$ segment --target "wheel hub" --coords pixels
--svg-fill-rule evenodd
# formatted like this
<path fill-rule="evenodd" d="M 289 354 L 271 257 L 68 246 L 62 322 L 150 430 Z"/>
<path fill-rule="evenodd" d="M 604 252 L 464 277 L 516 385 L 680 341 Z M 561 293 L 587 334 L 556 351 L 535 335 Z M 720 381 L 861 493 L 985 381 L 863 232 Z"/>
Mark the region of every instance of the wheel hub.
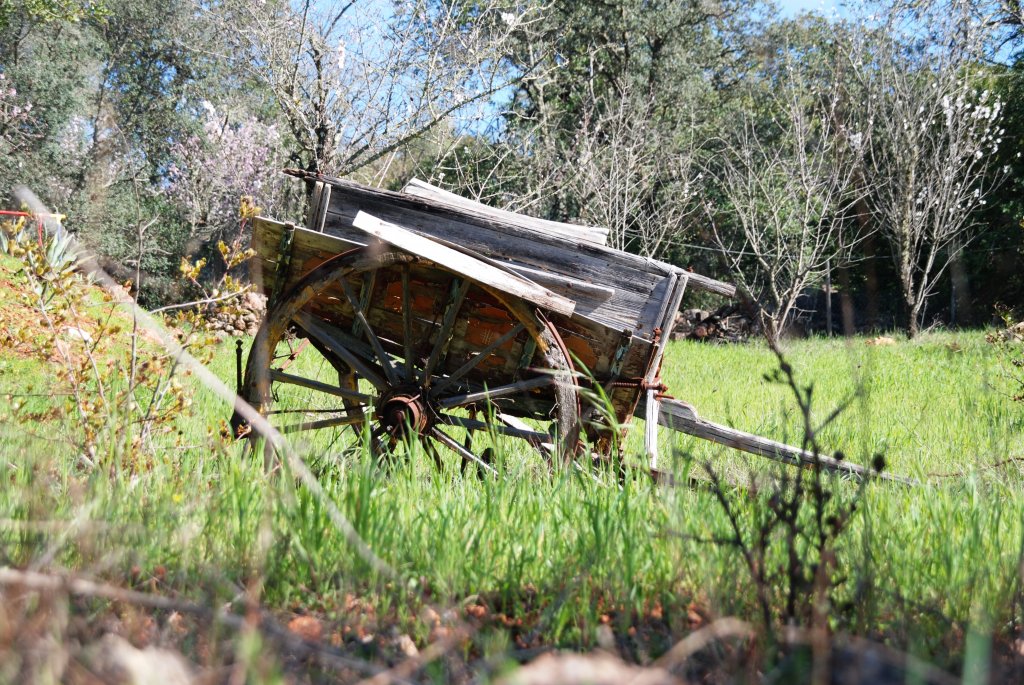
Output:
<path fill-rule="evenodd" d="M 417 434 L 422 435 L 428 431 L 432 424 L 431 418 L 432 413 L 421 389 L 414 386 L 408 386 L 395 389 L 381 399 L 380 408 L 377 412 L 377 419 L 387 432 L 397 437 L 404 437 Z"/>

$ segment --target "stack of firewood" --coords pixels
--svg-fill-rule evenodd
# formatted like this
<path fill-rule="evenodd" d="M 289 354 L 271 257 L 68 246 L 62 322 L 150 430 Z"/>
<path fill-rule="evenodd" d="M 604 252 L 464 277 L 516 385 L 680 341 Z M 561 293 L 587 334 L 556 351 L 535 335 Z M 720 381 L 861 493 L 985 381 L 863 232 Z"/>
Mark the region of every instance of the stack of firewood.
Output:
<path fill-rule="evenodd" d="M 220 338 L 248 336 L 254 336 L 259 327 L 266 309 L 266 297 L 256 292 L 248 292 L 226 306 L 219 307 L 207 313 L 206 318 L 206 325 Z"/>
<path fill-rule="evenodd" d="M 673 340 L 685 339 L 709 342 L 740 342 L 758 333 L 756 322 L 750 317 L 742 313 L 734 303 L 720 307 L 712 313 L 701 309 L 688 309 L 680 311 L 677 315 L 672 335 Z"/>

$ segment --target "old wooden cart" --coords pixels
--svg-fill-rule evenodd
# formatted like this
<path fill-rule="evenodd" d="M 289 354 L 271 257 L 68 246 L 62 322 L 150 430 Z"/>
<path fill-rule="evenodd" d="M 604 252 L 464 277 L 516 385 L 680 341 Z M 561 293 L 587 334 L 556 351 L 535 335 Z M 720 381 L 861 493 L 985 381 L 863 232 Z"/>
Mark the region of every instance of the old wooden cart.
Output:
<path fill-rule="evenodd" d="M 421 450 L 437 458 L 439 446 L 489 470 L 496 445 L 520 439 L 547 455 L 566 460 L 612 454 L 634 415 L 646 419 L 645 446 L 652 471 L 657 465 L 657 428 L 659 424 L 751 452 L 796 464 L 820 461 L 803 451 L 700 419 L 688 404 L 667 398 L 659 373 L 668 335 L 687 286 L 733 296 L 733 286 L 657 261 L 605 247 L 605 231 L 535 219 L 487 207 L 415 180 L 398 194 L 304 172 L 290 172 L 308 183 L 312 199 L 304 227 L 259 218 L 253 223 L 257 281 L 269 297 L 267 314 L 251 348 L 239 392 L 287 433 L 356 427 L 376 451 Z M 320 373 L 297 373 L 289 367 L 303 344 L 321 356 Z M 854 464 L 830 463 L 846 472 L 861 473 Z"/>

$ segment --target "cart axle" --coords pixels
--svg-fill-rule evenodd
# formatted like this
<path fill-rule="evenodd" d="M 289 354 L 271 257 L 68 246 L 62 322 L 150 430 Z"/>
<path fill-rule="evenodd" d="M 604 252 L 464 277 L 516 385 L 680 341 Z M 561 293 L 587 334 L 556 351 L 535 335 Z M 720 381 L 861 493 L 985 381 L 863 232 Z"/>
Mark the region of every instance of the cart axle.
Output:
<path fill-rule="evenodd" d="M 404 437 L 408 435 L 425 435 L 433 423 L 430 418 L 434 413 L 424 399 L 424 394 L 419 387 L 412 386 L 402 386 L 395 389 L 382 399 L 381 405 L 376 417 L 388 433 L 397 436 Z"/>

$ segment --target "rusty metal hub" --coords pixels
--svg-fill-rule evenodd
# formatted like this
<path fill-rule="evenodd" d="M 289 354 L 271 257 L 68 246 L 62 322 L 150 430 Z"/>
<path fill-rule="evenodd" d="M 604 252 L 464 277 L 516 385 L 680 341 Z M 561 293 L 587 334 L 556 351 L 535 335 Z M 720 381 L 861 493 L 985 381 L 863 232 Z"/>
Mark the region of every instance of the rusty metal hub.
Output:
<path fill-rule="evenodd" d="M 433 413 L 426 401 L 425 395 L 419 387 L 413 386 L 403 386 L 394 389 L 381 398 L 380 404 L 377 413 L 377 419 L 387 432 L 396 437 L 403 437 L 415 434 L 423 435 L 427 432 L 433 423 L 432 419 Z"/>

